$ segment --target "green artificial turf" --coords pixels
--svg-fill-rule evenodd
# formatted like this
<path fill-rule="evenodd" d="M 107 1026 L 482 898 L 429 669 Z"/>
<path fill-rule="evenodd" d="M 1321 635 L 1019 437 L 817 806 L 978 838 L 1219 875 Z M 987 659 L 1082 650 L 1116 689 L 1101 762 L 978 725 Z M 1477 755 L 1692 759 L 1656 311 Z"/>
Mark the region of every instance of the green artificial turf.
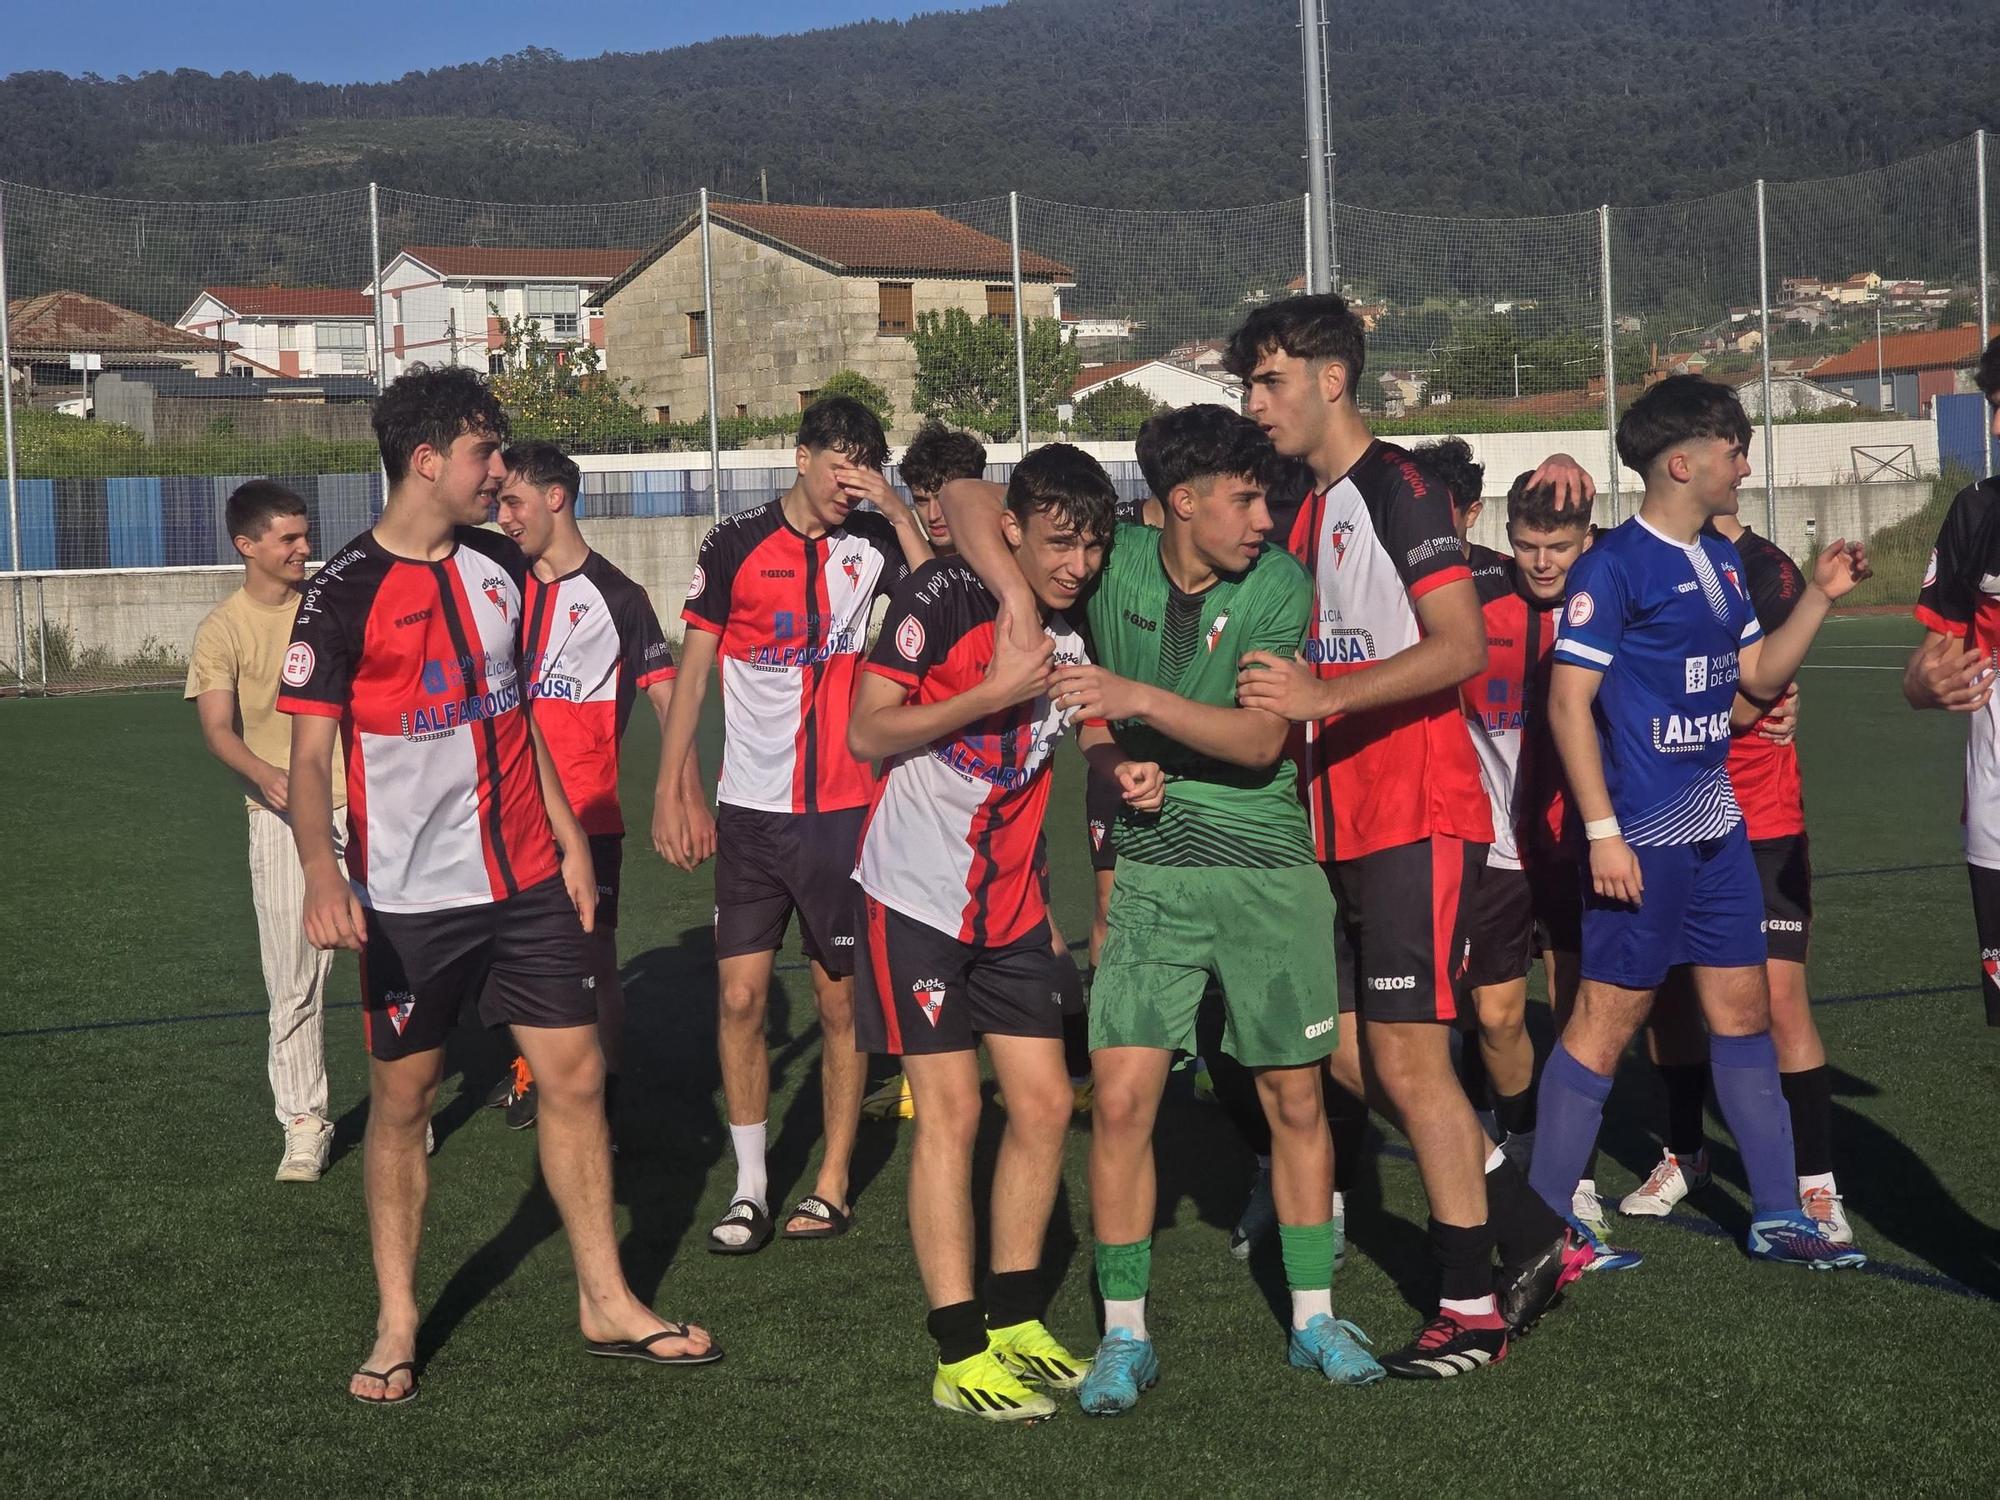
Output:
<path fill-rule="evenodd" d="M 0 927 L 10 974 L 0 990 L 0 1112 L 9 1230 L 0 1240 L 6 1489 L 16 1494 L 1212 1494 L 1984 1492 L 1992 1487 L 1993 1343 L 2000 1338 L 2000 1038 L 1982 1027 L 1969 907 L 1957 836 L 1962 721 L 1908 713 L 1896 691 L 1907 620 L 1830 622 L 1802 680 L 1805 761 L 1819 908 L 1812 976 L 1836 1083 L 1838 1166 L 1873 1272 L 1824 1276 L 1745 1262 L 1738 1162 L 1721 1134 L 1717 1188 L 1670 1219 L 1618 1226 L 1648 1262 L 1633 1274 L 1592 1277 L 1496 1370 L 1449 1382 L 1338 1390 L 1284 1365 L 1276 1254 L 1245 1267 L 1224 1253 L 1250 1164 L 1218 1113 L 1192 1099 L 1182 1073 L 1162 1117 L 1152 1312 L 1165 1380 L 1129 1417 L 1001 1430 L 931 1409 L 922 1299 L 902 1218 L 909 1125 L 864 1124 L 857 1162 L 859 1231 L 844 1240 L 724 1260 L 701 1247 L 732 1186 L 714 1062 L 709 870 L 680 876 L 632 840 L 622 910 L 631 1013 L 617 1189 L 628 1274 L 665 1314 L 703 1320 L 729 1350 L 718 1367 L 681 1371 L 586 1359 L 579 1346 L 567 1252 L 535 1166 L 535 1140 L 477 1106 L 504 1059 L 497 1040 L 461 1033 L 442 1096 L 423 1268 L 422 1398 L 402 1410 L 366 1410 L 343 1392 L 369 1341 L 374 1308 L 358 1159 L 365 1081 L 352 959 L 337 964 L 328 1023 L 337 1159 L 318 1186 L 279 1185 L 241 804 L 200 746 L 191 709 L 167 694 L 0 704 Z M 1416 1173 L 1392 1137 L 1356 1193 L 1335 1304 L 1385 1347 L 1403 1341 L 1431 1293 Z M 795 945 L 784 956 L 772 1007 L 774 1196 L 808 1192 L 819 1110 L 812 1001 Z M 1093 1344 L 1084 1128 L 1077 1129 L 1049 1250 L 1054 1330 L 1081 1351 Z M 1090 902 L 1077 761 L 1065 750 L 1048 822 L 1058 916 L 1080 947 Z M 1651 1165 L 1657 1088 L 1634 1064 L 1611 1102 L 1600 1185 L 1620 1195 Z M 644 828 L 656 738 L 642 717 L 628 739 L 627 807 Z"/>

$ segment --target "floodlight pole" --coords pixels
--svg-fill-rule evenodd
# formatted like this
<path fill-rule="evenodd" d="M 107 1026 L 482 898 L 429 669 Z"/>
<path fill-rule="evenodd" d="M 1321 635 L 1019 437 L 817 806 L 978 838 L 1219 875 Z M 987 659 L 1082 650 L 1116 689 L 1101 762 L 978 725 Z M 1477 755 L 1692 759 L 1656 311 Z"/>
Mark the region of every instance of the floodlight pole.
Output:
<path fill-rule="evenodd" d="M 1615 333 L 1610 235 L 1610 211 L 1607 205 L 1601 205 L 1599 211 L 1601 314 L 1605 425 L 1610 495 L 1611 519 L 1614 525 L 1621 520 L 1620 463 L 1616 448 L 1615 434 L 1617 422 L 1614 338 Z"/>
<path fill-rule="evenodd" d="M 716 366 L 716 332 L 714 313 L 709 202 L 708 189 L 700 189 L 699 204 L 701 240 L 701 265 L 703 290 L 704 360 L 706 369 L 711 487 L 713 518 L 719 522 L 722 516 L 719 449 L 718 388 Z"/>
<path fill-rule="evenodd" d="M 0 382 L 4 382 L 4 443 L 10 567 L 15 572 L 24 571 L 21 547 L 15 425 L 12 404 L 12 378 L 6 271 L 4 190 L 0 190 Z"/>
<path fill-rule="evenodd" d="M 1766 200 L 1764 179 L 1757 179 L 1756 184 L 1756 208 L 1759 267 L 1761 344 L 1760 348 L 1763 409 L 1763 443 L 1767 536 L 1775 541 L 1777 533 L 1776 473 L 1774 455 L 1774 415 L 1772 407 Z"/>
<path fill-rule="evenodd" d="M 1309 262 L 1307 290 L 1313 294 L 1334 291 L 1331 243 L 1331 189 L 1326 137 L 1327 122 L 1321 0 L 1299 0 L 1307 145 Z"/>
<path fill-rule="evenodd" d="M 377 183 L 370 182 L 368 192 L 371 256 L 373 271 L 372 304 L 376 351 L 376 369 L 378 397 L 385 391 L 387 383 L 386 363 L 388 351 L 384 313 L 384 296 L 379 213 L 379 196 Z M 385 508 L 388 496 L 388 480 L 385 461 L 377 460 L 383 488 L 383 501 Z"/>

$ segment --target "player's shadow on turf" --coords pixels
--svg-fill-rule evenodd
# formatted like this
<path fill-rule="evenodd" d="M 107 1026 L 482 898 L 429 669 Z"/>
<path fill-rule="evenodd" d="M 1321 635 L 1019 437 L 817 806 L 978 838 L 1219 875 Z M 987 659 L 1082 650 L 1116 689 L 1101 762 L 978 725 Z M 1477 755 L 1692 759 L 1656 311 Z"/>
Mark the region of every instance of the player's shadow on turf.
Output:
<path fill-rule="evenodd" d="M 1007 1121 L 1004 1109 L 998 1105 L 998 1087 L 990 1079 L 981 1084 L 984 1102 L 975 1139 L 971 1179 L 975 1222 L 975 1286 L 979 1286 L 990 1267 L 988 1257 L 992 1238 L 991 1191 L 995 1163 Z M 1066 1175 L 1059 1181 L 1046 1233 L 1040 1267 L 1046 1293 L 1051 1302 L 1074 1270 L 1080 1245 Z M 885 1156 L 894 1151 L 895 1133 L 893 1128 L 863 1132 L 880 1137 L 886 1146 Z"/>
<path fill-rule="evenodd" d="M 444 1070 L 431 1123 L 436 1152 L 442 1153 L 453 1134 L 480 1111 L 487 1093 L 511 1064 L 514 1053 L 511 1037 L 504 1031 L 490 1031 L 471 1023 L 454 1029 L 447 1037 Z M 359 1154 L 364 1138 L 369 1102 L 366 1092 L 334 1122 L 334 1133 L 327 1166 L 328 1172 L 351 1153 Z"/>

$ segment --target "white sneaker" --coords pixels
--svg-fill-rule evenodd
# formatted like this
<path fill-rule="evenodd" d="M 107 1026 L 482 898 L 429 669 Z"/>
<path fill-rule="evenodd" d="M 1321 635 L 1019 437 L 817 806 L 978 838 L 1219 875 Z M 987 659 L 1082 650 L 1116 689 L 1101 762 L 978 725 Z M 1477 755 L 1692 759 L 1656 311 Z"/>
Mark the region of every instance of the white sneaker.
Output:
<path fill-rule="evenodd" d="M 1704 1147 L 1690 1160 L 1684 1162 L 1671 1151 L 1666 1151 L 1642 1185 L 1619 1201 L 1619 1211 L 1626 1216 L 1665 1217 L 1693 1191 L 1708 1186 L 1710 1179 L 1709 1154 Z"/>
<path fill-rule="evenodd" d="M 1801 1209 L 1816 1225 L 1821 1236 L 1831 1243 L 1842 1246 L 1851 1246 L 1855 1243 L 1853 1229 L 1844 1211 L 1844 1199 L 1830 1187 L 1815 1187 L 1801 1194 Z"/>
<path fill-rule="evenodd" d="M 281 1182 L 317 1182 L 328 1165 L 333 1130 L 330 1123 L 308 1115 L 294 1118 L 285 1128 L 285 1149 L 275 1176 Z"/>

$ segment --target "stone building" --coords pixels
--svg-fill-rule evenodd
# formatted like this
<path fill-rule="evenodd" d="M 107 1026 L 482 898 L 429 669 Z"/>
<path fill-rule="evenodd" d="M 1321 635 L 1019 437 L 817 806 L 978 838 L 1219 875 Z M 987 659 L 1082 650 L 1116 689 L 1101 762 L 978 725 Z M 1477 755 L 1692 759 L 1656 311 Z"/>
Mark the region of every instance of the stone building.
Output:
<path fill-rule="evenodd" d="M 715 330 L 705 325 L 699 220 L 692 217 L 589 300 L 603 312 L 609 366 L 650 418 L 661 423 L 698 421 L 707 415 L 708 351 L 715 350 L 718 417 L 772 418 L 796 414 L 815 398 L 822 383 L 840 369 L 850 369 L 883 386 L 894 404 L 898 433 L 913 431 L 916 352 L 908 337 L 922 312 L 960 307 L 975 318 L 1014 316 L 1010 243 L 929 209 L 871 209 L 769 204 L 729 204 L 710 206 Z M 1029 318 L 1060 316 L 1060 290 L 1075 282 L 1069 267 L 1023 248 L 1022 297 Z"/>

